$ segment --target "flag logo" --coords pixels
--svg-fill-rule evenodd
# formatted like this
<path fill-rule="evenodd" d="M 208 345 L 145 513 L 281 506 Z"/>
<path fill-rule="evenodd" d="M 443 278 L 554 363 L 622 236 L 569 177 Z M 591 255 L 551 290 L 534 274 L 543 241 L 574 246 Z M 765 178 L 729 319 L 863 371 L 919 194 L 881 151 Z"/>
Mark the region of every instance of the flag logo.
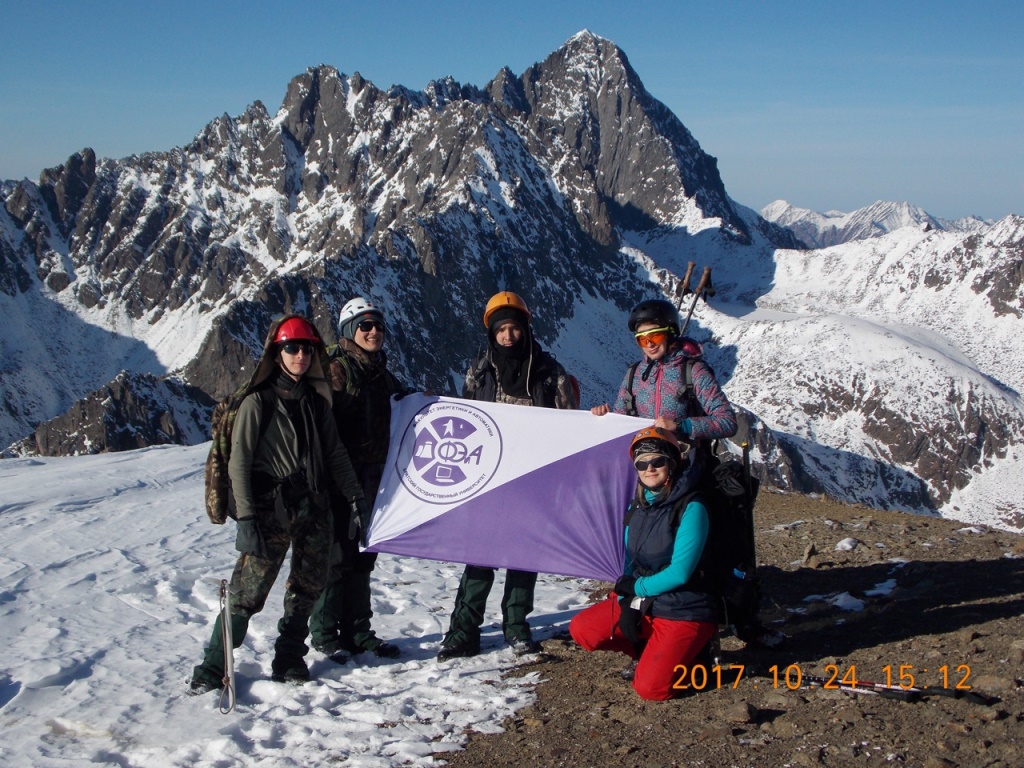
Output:
<path fill-rule="evenodd" d="M 502 437 L 495 421 L 480 408 L 461 402 L 432 402 L 417 412 L 403 436 L 396 465 L 404 486 L 421 501 L 432 504 L 449 504 L 469 499 L 484 489 L 493 477 L 500 463 L 502 452 Z"/>

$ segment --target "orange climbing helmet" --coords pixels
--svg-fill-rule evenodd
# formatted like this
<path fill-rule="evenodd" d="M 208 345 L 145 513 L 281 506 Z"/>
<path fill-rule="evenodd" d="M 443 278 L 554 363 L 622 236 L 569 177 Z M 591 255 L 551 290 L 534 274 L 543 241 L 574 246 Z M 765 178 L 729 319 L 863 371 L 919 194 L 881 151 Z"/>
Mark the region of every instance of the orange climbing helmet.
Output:
<path fill-rule="evenodd" d="M 485 327 L 490 329 L 490 321 L 495 312 L 504 309 L 512 309 L 517 310 L 523 314 L 528 325 L 532 320 L 532 316 L 525 302 L 518 294 L 508 291 L 501 291 L 490 298 L 486 306 L 483 316 L 483 322 Z"/>
<path fill-rule="evenodd" d="M 646 453 L 655 453 L 668 456 L 678 465 L 681 461 L 684 453 L 676 436 L 670 431 L 654 426 L 642 429 L 634 435 L 630 448 L 630 459 L 635 459 L 638 455 Z"/>

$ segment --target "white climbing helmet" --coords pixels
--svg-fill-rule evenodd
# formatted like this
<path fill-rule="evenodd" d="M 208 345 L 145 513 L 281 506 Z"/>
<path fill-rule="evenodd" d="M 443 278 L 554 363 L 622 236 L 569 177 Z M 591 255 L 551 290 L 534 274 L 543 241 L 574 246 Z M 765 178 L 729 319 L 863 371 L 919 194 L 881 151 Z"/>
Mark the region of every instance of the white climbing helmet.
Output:
<path fill-rule="evenodd" d="M 338 322 L 339 336 L 352 340 L 359 320 L 367 317 L 371 317 L 385 323 L 382 311 L 375 306 L 368 300 L 362 297 L 357 297 L 348 301 L 341 309 Z"/>

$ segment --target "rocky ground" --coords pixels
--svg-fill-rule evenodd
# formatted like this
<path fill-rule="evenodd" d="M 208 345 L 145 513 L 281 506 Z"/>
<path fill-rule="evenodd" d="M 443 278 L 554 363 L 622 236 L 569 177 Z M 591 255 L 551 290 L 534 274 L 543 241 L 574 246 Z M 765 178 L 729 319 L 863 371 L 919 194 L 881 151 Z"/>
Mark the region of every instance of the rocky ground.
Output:
<path fill-rule="evenodd" d="M 788 637 L 778 648 L 746 646 L 733 637 L 722 640 L 721 677 L 712 675 L 706 689 L 669 702 L 643 702 L 620 676 L 625 658 L 611 653 L 584 653 L 565 635 L 544 640 L 544 654 L 525 663 L 518 673 L 540 673 L 536 702 L 506 722 L 504 734 L 471 734 L 466 751 L 438 756 L 455 768 L 514 766 L 865 766 L 889 764 L 912 766 L 1024 766 L 1024 540 L 1021 536 L 945 520 L 879 511 L 812 498 L 763 491 L 756 512 L 759 570 L 765 586 L 764 619 Z M 917 687 L 929 686 L 917 702 L 880 697 L 865 690 L 847 691 L 805 686 L 811 676 L 886 682 L 887 673 L 897 685 L 901 674 L 912 674 Z"/>

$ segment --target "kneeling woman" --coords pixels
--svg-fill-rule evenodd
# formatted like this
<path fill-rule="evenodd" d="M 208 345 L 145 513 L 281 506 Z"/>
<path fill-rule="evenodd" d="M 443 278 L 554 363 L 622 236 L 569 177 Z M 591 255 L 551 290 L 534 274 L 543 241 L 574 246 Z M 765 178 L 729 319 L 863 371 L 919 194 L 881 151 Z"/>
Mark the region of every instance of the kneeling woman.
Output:
<path fill-rule="evenodd" d="M 701 576 L 699 567 L 709 530 L 708 513 L 703 503 L 693 493 L 698 475 L 690 460 L 689 444 L 682 449 L 674 434 L 656 426 L 639 431 L 632 441 L 631 454 L 638 477 L 637 493 L 627 512 L 625 527 L 625 568 L 608 599 L 580 612 L 570 623 L 570 635 L 583 649 L 620 651 L 637 661 L 632 686 L 643 699 L 666 700 L 678 692 L 673 685 L 680 681 L 683 664 L 688 671 L 715 634 L 718 618 L 716 601 L 700 587 Z"/>

